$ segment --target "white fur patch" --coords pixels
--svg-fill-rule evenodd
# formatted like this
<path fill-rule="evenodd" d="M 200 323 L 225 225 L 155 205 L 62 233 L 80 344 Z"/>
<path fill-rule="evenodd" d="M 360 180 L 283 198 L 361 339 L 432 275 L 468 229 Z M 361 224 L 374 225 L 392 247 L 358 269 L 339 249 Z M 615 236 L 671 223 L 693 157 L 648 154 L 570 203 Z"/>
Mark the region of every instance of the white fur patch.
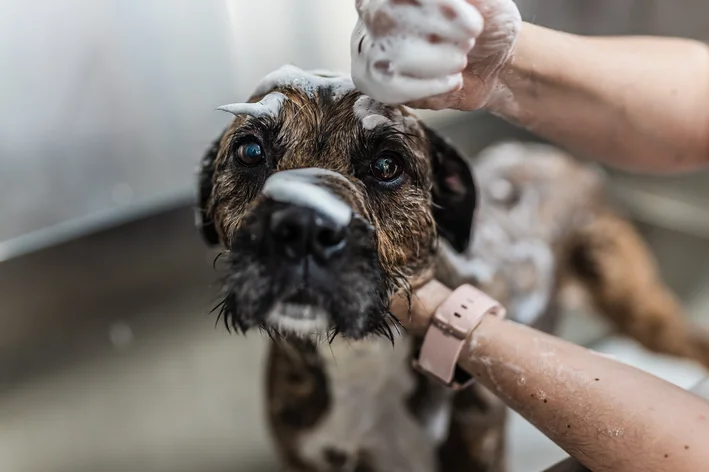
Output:
<path fill-rule="evenodd" d="M 365 450 L 378 470 L 392 472 L 430 472 L 436 469 L 435 445 L 430 434 L 438 436 L 445 422 L 445 411 L 433 413 L 433 418 L 438 424 L 429 430 L 418 422 L 408 410 L 407 399 L 415 390 L 415 379 L 409 363 L 411 348 L 411 339 L 402 335 L 397 339 L 394 348 L 387 339 L 375 338 L 362 341 L 335 340 L 332 345 L 321 347 L 321 355 L 325 362 L 326 375 L 331 386 L 331 406 L 327 414 L 314 429 L 304 434 L 298 444 L 300 454 L 320 470 L 329 470 L 323 452 L 330 447 L 352 455 Z"/>
<path fill-rule="evenodd" d="M 555 276 L 555 269 L 554 256 L 548 244 L 538 240 L 531 240 L 516 243 L 509 250 L 509 257 L 516 262 L 526 261 L 534 267 L 532 287 L 525 286 L 529 281 L 519 280 L 521 287 L 514 287 L 519 291 L 519 295 L 514 298 L 514 320 L 527 325 L 532 325 L 544 314 L 552 293 Z"/>
<path fill-rule="evenodd" d="M 499 202 L 506 202 L 510 200 L 514 193 L 514 187 L 510 181 L 503 178 L 499 178 L 489 183 L 489 191 L 492 198 Z"/>
<path fill-rule="evenodd" d="M 285 303 L 277 303 L 267 316 L 266 321 L 268 324 L 276 328 L 279 332 L 292 334 L 306 338 L 309 338 L 314 335 L 325 335 L 330 325 L 330 318 L 326 311 L 316 307 Z"/>
<path fill-rule="evenodd" d="M 345 94 L 354 90 L 354 85 L 349 75 L 320 70 L 306 71 L 292 65 L 285 65 L 280 68 L 270 73 L 263 78 L 256 88 L 255 94 L 264 94 L 278 88 L 287 87 L 294 88 L 301 91 L 311 98 L 321 89 L 329 89 L 334 99 L 340 98 Z"/>
<path fill-rule="evenodd" d="M 325 169 L 313 168 L 305 168 L 276 172 L 267 179 L 262 189 L 262 193 L 276 201 L 284 203 L 289 203 L 310 208 L 328 217 L 335 223 L 343 227 L 349 224 L 353 215 L 352 209 L 329 190 L 318 183 L 318 179 L 323 176 L 333 176 L 344 179 L 340 174 Z"/>
<path fill-rule="evenodd" d="M 254 103 L 237 103 L 220 106 L 217 110 L 225 111 L 237 116 L 243 114 L 255 117 L 261 117 L 276 118 L 280 112 L 282 104 L 286 100 L 286 96 L 279 92 L 274 92 L 265 96 L 261 101 Z"/>

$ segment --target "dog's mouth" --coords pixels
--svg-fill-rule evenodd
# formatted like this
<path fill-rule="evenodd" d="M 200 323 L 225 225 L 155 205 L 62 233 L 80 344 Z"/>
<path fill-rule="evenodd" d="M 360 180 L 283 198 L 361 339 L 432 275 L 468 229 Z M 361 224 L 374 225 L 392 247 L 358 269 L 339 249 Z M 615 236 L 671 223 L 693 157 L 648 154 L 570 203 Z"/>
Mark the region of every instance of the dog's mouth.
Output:
<path fill-rule="evenodd" d="M 286 296 L 274 304 L 266 317 L 265 322 L 276 329 L 279 333 L 301 335 L 325 333 L 330 330 L 333 324 L 329 312 L 318 304 L 317 298 L 310 290 L 300 289 L 291 295 Z"/>
<path fill-rule="evenodd" d="M 331 335 L 335 333 L 332 330 L 332 321 L 329 313 L 325 310 L 315 305 L 307 303 L 301 303 L 290 301 L 282 301 L 274 304 L 265 319 L 265 324 L 271 329 L 284 336 L 294 335 L 301 337 L 318 337 L 326 334 Z"/>
<path fill-rule="evenodd" d="M 256 327 L 278 337 L 297 337 L 318 340 L 332 340 L 337 334 L 356 339 L 375 334 L 391 337 L 393 317 L 389 316 L 389 296 L 394 290 L 392 281 L 386 276 L 379 262 L 375 231 L 365 220 L 356 217 L 347 228 L 347 237 L 342 249 L 324 259 L 318 257 L 318 253 L 294 255 L 295 251 L 286 251 L 281 243 L 275 245 L 269 240 L 254 239 L 252 234 L 264 234 L 260 229 L 269 218 L 262 217 L 254 218 L 254 227 L 245 226 L 236 233 L 226 257 L 225 299 L 220 306 L 221 314 L 228 326 L 244 332 Z"/>

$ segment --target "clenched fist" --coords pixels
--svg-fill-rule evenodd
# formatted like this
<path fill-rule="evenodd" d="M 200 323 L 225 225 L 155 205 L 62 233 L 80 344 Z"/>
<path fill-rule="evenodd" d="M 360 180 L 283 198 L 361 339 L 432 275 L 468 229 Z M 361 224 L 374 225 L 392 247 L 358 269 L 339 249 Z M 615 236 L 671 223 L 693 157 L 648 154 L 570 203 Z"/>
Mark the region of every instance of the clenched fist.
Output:
<path fill-rule="evenodd" d="M 510 59 L 521 24 L 520 12 L 512 0 L 355 0 L 359 18 L 351 38 L 352 75 L 355 85 L 364 93 L 381 102 L 392 104 L 407 104 L 416 108 L 473 110 L 484 107 L 499 87 L 498 75 Z"/>

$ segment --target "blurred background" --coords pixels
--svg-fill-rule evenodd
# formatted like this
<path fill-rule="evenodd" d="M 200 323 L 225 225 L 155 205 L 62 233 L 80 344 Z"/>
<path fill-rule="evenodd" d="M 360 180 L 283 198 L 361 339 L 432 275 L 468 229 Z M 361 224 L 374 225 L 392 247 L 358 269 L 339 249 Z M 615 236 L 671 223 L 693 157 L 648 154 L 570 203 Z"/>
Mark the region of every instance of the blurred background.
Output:
<path fill-rule="evenodd" d="M 262 412 L 262 366 L 265 341 L 255 334 L 245 339 L 228 335 L 208 313 L 215 299 L 213 254 L 205 248 L 193 226 L 194 169 L 204 149 L 230 118 L 213 110 L 219 105 L 245 99 L 263 74 L 287 62 L 303 67 L 349 71 L 349 34 L 356 18 L 353 0 L 0 0 L 0 297 L 0 470 L 11 472 L 89 472 L 276 471 Z M 681 295 L 690 317 L 709 324 L 709 175 L 651 178 L 613 173 L 611 189 L 655 250 L 666 279 Z M 526 21 L 582 34 L 633 34 L 674 35 L 709 41 L 709 3 L 699 0 L 519 0 Z M 607 352 L 689 389 L 705 374 L 694 364 L 647 354 L 629 341 L 612 336 L 606 326 L 583 312 L 565 321 L 562 336 Z M 471 155 L 498 139 L 535 139 L 483 113 L 426 113 L 425 118 Z M 518 417 L 511 418 L 511 472 L 537 471 L 565 456 L 562 452 Z"/>

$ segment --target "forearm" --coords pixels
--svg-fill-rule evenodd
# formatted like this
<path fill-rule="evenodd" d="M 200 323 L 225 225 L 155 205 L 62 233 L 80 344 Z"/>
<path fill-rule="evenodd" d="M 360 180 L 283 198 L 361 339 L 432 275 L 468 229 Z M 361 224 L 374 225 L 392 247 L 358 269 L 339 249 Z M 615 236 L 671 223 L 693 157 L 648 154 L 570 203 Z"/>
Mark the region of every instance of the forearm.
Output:
<path fill-rule="evenodd" d="M 709 403 L 664 381 L 636 369 L 611 360 L 580 347 L 512 322 L 487 316 L 473 333 L 460 361 L 461 366 L 570 454 L 583 462 L 586 467 L 597 472 L 612 471 L 617 472 L 650 470 L 671 472 L 704 470 L 709 462 L 706 446 L 709 442 Z"/>
<path fill-rule="evenodd" d="M 511 62 L 500 76 L 501 90 L 493 96 L 487 106 L 490 111 L 578 154 L 624 169 L 648 172 L 669 172 L 689 170 L 709 164 L 709 47 L 689 40 L 642 37 L 611 38 L 583 37 L 559 32 L 524 23 Z"/>

